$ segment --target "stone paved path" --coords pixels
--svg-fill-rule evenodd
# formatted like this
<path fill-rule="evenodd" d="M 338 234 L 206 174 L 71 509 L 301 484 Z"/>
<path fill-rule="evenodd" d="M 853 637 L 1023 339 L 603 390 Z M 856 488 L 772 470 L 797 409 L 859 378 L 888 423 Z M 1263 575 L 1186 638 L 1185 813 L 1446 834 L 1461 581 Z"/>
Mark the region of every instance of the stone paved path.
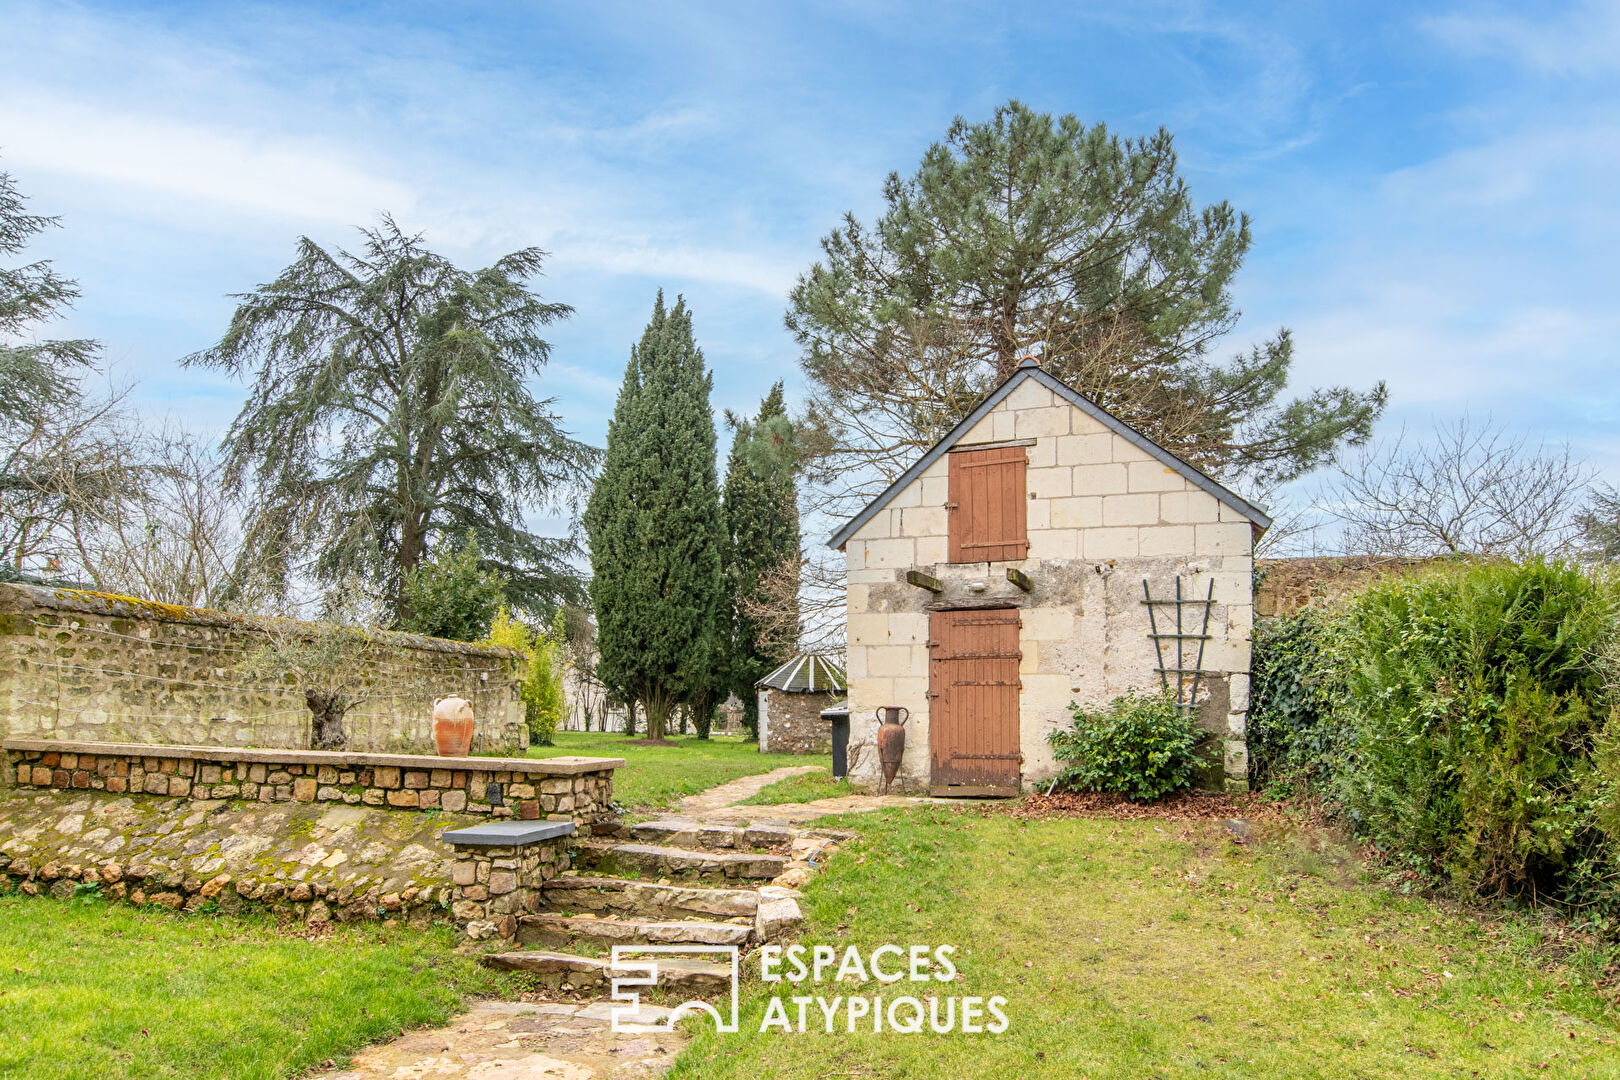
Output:
<path fill-rule="evenodd" d="M 368 1048 L 355 1056 L 348 1071 L 317 1073 L 311 1080 L 630 1080 L 662 1076 L 687 1040 L 680 1033 L 665 1031 L 619 1034 L 610 1031 L 611 1004 L 605 1001 L 586 1005 L 564 1004 L 483 1002 L 441 1029 L 412 1032 L 388 1044 Z M 653 1024 L 665 1011 L 649 1006 L 644 1020 Z"/>
<path fill-rule="evenodd" d="M 743 777 L 682 799 L 676 816 L 686 818 L 700 816 L 706 821 L 736 823 L 801 824 L 825 815 L 867 812 L 887 808 L 934 804 L 961 805 L 963 800 L 893 795 L 849 795 L 803 803 L 741 806 L 735 804 L 756 794 L 768 785 L 793 776 L 828 771 L 822 766 L 792 766 L 775 769 L 767 773 Z"/>
<path fill-rule="evenodd" d="M 679 806 L 681 816 L 707 814 L 713 810 L 726 807 L 757 794 L 765 786 L 794 776 L 828 771 L 824 766 L 807 765 L 777 768 L 767 773 L 743 777 L 683 798 Z"/>

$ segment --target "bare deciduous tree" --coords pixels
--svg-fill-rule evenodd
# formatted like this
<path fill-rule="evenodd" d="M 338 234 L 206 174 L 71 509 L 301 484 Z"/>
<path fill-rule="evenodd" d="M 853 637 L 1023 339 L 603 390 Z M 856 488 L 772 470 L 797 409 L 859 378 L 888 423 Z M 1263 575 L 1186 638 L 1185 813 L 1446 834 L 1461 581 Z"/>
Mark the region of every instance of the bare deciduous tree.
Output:
<path fill-rule="evenodd" d="M 1395 440 L 1374 445 L 1339 464 L 1337 477 L 1328 485 L 1320 509 L 1345 525 L 1345 550 L 1381 555 L 1424 556 L 1451 554 L 1490 555 L 1518 558 L 1571 553 L 1578 539 L 1577 515 L 1595 473 L 1568 448 L 1531 444 L 1490 421 L 1477 422 L 1465 416 L 1455 422 L 1438 424 L 1431 439 L 1419 441 L 1404 431 Z"/>
<path fill-rule="evenodd" d="M 16 419 L 0 427 L 0 562 L 16 571 L 41 570 L 53 575 L 78 576 L 76 537 L 89 520 L 119 500 L 134 485 L 140 462 L 138 436 L 123 406 L 128 387 L 114 386 L 94 396 L 75 394 L 25 418 Z"/>
<path fill-rule="evenodd" d="M 1611 485 L 1604 484 L 1592 491 L 1588 502 L 1577 519 L 1586 553 L 1593 558 L 1604 561 L 1620 560 L 1620 491 Z"/>
<path fill-rule="evenodd" d="M 96 395 L 79 395 L 0 433 L 0 559 L 8 566 L 167 603 L 251 611 L 266 609 L 271 581 L 285 576 L 261 573 L 241 558 L 248 497 L 227 490 L 218 451 L 199 437 L 174 426 L 147 427 L 124 406 L 129 387 L 113 385 Z"/>

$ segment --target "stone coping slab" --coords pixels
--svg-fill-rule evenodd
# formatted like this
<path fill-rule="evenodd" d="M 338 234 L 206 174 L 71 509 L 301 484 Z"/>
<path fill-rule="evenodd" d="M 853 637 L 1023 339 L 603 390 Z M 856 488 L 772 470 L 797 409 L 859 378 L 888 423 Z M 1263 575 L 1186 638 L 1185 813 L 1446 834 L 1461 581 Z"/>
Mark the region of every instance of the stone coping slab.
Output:
<path fill-rule="evenodd" d="M 0 744 L 4 750 L 89 755 L 238 761 L 251 763 L 344 766 L 374 766 L 419 769 L 451 769 L 482 772 L 509 772 L 540 776 L 567 776 L 615 769 L 625 766 L 625 759 L 570 756 L 545 759 L 493 757 L 453 757 L 357 752 L 147 744 L 66 741 L 12 737 Z"/>
<path fill-rule="evenodd" d="M 440 836 L 441 841 L 456 846 L 493 847 L 515 847 L 571 835 L 576 831 L 575 823 L 571 821 L 552 822 L 502 821 L 481 824 L 466 828 L 444 832 Z"/>

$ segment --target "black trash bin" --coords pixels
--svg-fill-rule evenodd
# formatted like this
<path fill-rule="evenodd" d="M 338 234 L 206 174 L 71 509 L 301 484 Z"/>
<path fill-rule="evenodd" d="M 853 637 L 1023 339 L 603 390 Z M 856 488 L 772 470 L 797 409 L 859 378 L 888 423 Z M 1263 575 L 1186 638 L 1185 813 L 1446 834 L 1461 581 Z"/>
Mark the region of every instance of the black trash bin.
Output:
<path fill-rule="evenodd" d="M 821 720 L 831 722 L 832 741 L 833 779 L 843 779 L 848 773 L 847 755 L 850 730 L 849 709 L 847 701 L 829 707 L 820 712 Z"/>

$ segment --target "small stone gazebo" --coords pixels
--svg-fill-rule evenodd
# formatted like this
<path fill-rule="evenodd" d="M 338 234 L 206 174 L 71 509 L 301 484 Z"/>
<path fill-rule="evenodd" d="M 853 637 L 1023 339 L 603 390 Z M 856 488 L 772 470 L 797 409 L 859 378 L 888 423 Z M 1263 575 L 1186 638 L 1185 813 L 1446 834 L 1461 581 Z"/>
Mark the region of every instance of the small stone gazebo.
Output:
<path fill-rule="evenodd" d="M 846 694 L 845 668 L 827 653 L 803 652 L 792 657 L 757 683 L 759 722 L 758 729 L 761 752 L 804 754 L 826 754 L 832 751 L 832 735 L 829 723 L 821 719 L 820 712 Z"/>

